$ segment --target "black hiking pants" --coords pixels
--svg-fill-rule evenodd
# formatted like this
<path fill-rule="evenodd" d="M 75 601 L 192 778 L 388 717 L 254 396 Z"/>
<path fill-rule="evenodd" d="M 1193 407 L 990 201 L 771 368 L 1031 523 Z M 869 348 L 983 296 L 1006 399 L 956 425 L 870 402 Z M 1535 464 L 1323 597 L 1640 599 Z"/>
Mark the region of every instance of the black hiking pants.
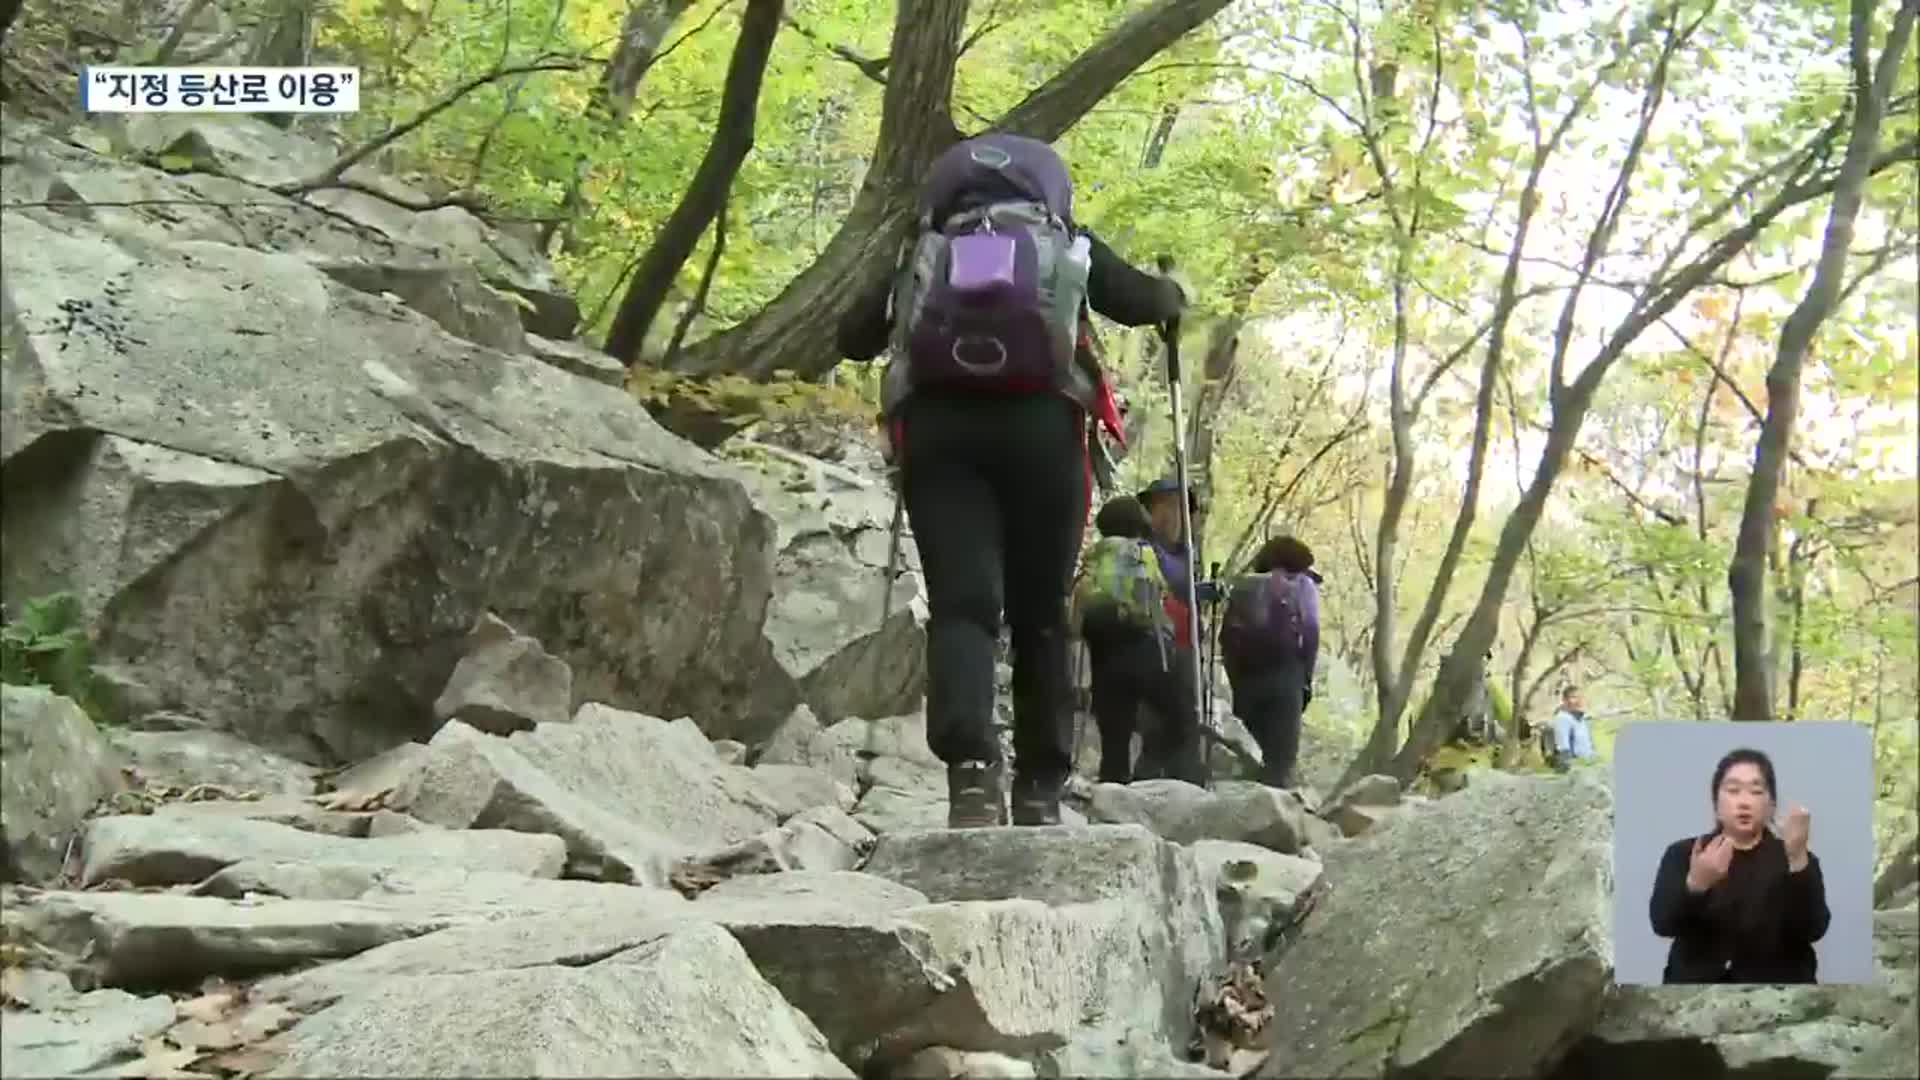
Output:
<path fill-rule="evenodd" d="M 1235 715 L 1241 718 L 1262 750 L 1263 761 L 1262 782 L 1271 787 L 1292 788 L 1297 782 L 1295 771 L 1298 757 L 1308 673 L 1302 660 L 1288 658 L 1255 670 L 1229 668 Z"/>
<path fill-rule="evenodd" d="M 1121 624 L 1095 615 L 1088 617 L 1082 629 L 1088 648 L 1093 715 L 1100 735 L 1100 782 L 1127 783 L 1135 778 L 1131 747 L 1143 707 L 1150 715 L 1150 723 L 1142 733 L 1141 773 L 1190 778 L 1180 766 L 1186 741 L 1181 734 L 1193 725 L 1184 709 L 1181 688 L 1172 665 L 1178 655 L 1151 630 Z"/>
<path fill-rule="evenodd" d="M 931 613 L 927 633 L 927 730 L 930 751 L 949 765 L 967 761 L 998 762 L 1001 753 L 992 729 L 995 698 L 994 651 L 1003 614 L 1011 630 L 1015 768 L 1022 779 L 1045 784 L 1063 783 L 1070 771 L 1072 702 L 1068 671 L 1067 597 L 1088 511 L 1089 487 L 1083 412 L 1068 399 L 1051 395 L 999 396 L 918 393 L 903 406 L 900 431 L 905 505 L 925 577 Z"/>

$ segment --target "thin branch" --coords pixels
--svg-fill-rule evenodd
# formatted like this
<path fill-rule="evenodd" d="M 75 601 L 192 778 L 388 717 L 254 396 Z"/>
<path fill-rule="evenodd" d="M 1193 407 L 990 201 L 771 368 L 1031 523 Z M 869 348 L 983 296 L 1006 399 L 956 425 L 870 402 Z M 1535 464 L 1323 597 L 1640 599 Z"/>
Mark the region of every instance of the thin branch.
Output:
<path fill-rule="evenodd" d="M 667 347 L 663 366 L 670 368 L 677 356 L 694 319 L 704 313 L 711 288 L 726 245 L 728 214 L 731 191 L 722 198 L 715 218 L 712 247 L 694 296 L 677 322 Z"/>
<path fill-rule="evenodd" d="M 789 14 L 783 18 L 784 24 L 802 37 L 836 58 L 848 63 L 872 81 L 883 86 L 887 84 L 886 72 L 890 64 L 891 56 L 884 56 L 876 58 L 864 56 L 843 45 L 825 40 L 801 24 L 796 18 Z"/>
<path fill-rule="evenodd" d="M 292 194 L 331 186 L 349 170 L 381 150 L 416 130 L 472 92 L 503 79 L 526 73 L 581 70 L 587 62 L 580 58 L 555 58 L 537 60 L 526 64 L 495 68 L 461 83 L 409 120 L 390 129 L 340 158 L 313 179 L 276 185 L 271 189 L 282 194 Z"/>

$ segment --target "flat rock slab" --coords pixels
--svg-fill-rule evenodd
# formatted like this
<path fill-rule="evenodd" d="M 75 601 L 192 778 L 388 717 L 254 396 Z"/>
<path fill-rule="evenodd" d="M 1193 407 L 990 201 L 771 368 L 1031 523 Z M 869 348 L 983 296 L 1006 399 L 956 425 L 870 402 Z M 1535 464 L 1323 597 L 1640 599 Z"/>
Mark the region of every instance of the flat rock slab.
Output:
<path fill-rule="evenodd" d="M 89 824 L 82 881 L 87 886 L 117 878 L 139 887 L 197 883 L 229 865 L 246 861 L 272 861 L 380 867 L 442 867 L 513 872 L 532 877 L 558 877 L 565 861 L 565 845 L 559 838 L 506 830 L 426 832 L 372 839 L 354 839 L 322 835 L 263 821 L 184 813 L 163 815 L 119 815 L 97 818 Z"/>
<path fill-rule="evenodd" d="M 261 983 L 261 992 L 305 1007 L 376 989 L 385 982 L 401 977 L 446 976 L 549 966 L 582 967 L 659 938 L 685 925 L 692 906 L 672 892 L 595 884 L 598 889 L 623 891 L 628 897 L 605 896 L 580 905 L 549 912 L 453 926 L 418 937 L 386 944 L 346 959 Z"/>
<path fill-rule="evenodd" d="M 1144 825 L 1160 836 L 1183 845 L 1202 840 L 1226 840 L 1250 843 L 1288 854 L 1297 853 L 1304 844 L 1304 806 L 1297 794 L 1248 781 L 1220 781 L 1209 790 L 1179 780 L 1147 780 L 1126 785 L 1100 784 L 1094 788 L 1088 811 L 1089 820 L 1102 823 Z"/>
<path fill-rule="evenodd" d="M 315 791 L 316 768 L 262 748 L 232 734 L 210 730 L 183 731 L 120 731 L 113 736 L 114 744 L 129 757 L 138 774 L 144 781 L 185 789 L 206 783 L 237 793 L 252 791 L 262 795 L 309 795 Z"/>
<path fill-rule="evenodd" d="M 1273 1077 L 1408 1074 L 1440 1076 L 1535 1076 L 1591 1026 L 1599 1011 L 1610 968 L 1610 791 L 1584 777 L 1555 777 L 1476 785 L 1396 824 L 1394 828 L 1336 847 L 1325 856 L 1329 890 L 1303 931 L 1267 976 L 1267 999 L 1278 1004 L 1272 1026 L 1273 1052 L 1260 1074 Z"/>
<path fill-rule="evenodd" d="M 486 914 L 420 905 L 350 901 L 267 900 L 255 904 L 169 893 L 47 892 L 8 908 L 7 919 L 27 939 L 67 956 L 82 957 L 97 979 L 107 986 L 189 985 L 208 975 L 239 977 L 285 969 L 307 961 L 349 956 L 392 941 L 426 934 L 465 919 L 484 918 Z"/>
<path fill-rule="evenodd" d="M 201 815 L 268 822 L 309 832 L 339 837 L 362 838 L 368 836 L 375 816 L 373 812 L 339 811 L 328 810 L 309 797 L 297 795 L 275 795 L 259 799 L 219 799 L 163 803 L 154 810 L 155 815 Z"/>
<path fill-rule="evenodd" d="M 122 1064 L 138 1056 L 141 1041 L 165 1031 L 177 1018 L 173 1001 L 164 995 L 140 997 L 112 988 L 77 994 L 64 973 L 8 968 L 9 991 L 25 999 L 29 1011 L 14 1011 L 10 1006 L 0 1027 L 0 1077 L 70 1076 Z"/>
<path fill-rule="evenodd" d="M 284 1077 L 391 1076 L 584 1077 L 588 1076 L 853 1077 L 853 1073 L 832 1055 L 821 1032 L 762 978 L 737 942 L 718 927 L 689 927 L 586 967 L 545 966 L 467 974 L 395 977 L 312 1016 L 293 1029 L 286 1057 L 273 1075 Z"/>

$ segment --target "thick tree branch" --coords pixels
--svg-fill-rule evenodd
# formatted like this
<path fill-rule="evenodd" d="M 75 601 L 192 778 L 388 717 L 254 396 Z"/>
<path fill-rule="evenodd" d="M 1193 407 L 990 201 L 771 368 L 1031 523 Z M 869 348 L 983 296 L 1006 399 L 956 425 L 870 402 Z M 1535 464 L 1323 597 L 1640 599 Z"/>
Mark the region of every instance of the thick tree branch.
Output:
<path fill-rule="evenodd" d="M 748 0 L 724 82 L 719 113 L 710 146 L 677 204 L 641 261 L 617 312 L 606 342 L 606 353 L 630 367 L 639 361 L 645 335 L 702 234 L 724 206 L 734 178 L 754 145 L 758 101 L 772 47 L 781 25 L 784 0 Z"/>
<path fill-rule="evenodd" d="M 1230 0 L 1159 0 L 1123 22 L 995 122 L 993 129 L 1053 142 L 1146 61 L 1226 7 Z"/>

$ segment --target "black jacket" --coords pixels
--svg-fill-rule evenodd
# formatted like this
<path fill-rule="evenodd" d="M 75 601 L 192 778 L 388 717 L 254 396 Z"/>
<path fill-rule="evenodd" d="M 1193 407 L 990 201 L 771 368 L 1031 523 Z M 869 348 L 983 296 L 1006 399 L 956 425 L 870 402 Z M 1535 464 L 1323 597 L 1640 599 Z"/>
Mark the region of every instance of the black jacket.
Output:
<path fill-rule="evenodd" d="M 1752 850 L 1736 851 L 1726 879 L 1704 894 L 1689 893 L 1686 883 L 1694 837 L 1676 841 L 1663 852 L 1648 909 L 1653 929 L 1660 936 L 1672 939 L 1664 975 L 1665 983 L 1814 983 L 1818 961 L 1812 945 L 1823 937 L 1831 920 L 1818 858 L 1809 852 L 1807 866 L 1797 874 L 1789 872 L 1784 843 L 1769 830 Z"/>
<path fill-rule="evenodd" d="M 1164 323 L 1178 316 L 1184 304 L 1179 288 L 1168 278 L 1144 272 L 1130 265 L 1098 237 L 1081 230 L 1090 239 L 1090 266 L 1088 284 L 1088 304 L 1098 313 L 1122 325 L 1135 326 Z M 853 307 L 841 319 L 836 340 L 841 355 L 855 361 L 869 361 L 885 350 L 889 343 L 888 301 L 895 283 L 891 273 L 857 299 Z"/>

